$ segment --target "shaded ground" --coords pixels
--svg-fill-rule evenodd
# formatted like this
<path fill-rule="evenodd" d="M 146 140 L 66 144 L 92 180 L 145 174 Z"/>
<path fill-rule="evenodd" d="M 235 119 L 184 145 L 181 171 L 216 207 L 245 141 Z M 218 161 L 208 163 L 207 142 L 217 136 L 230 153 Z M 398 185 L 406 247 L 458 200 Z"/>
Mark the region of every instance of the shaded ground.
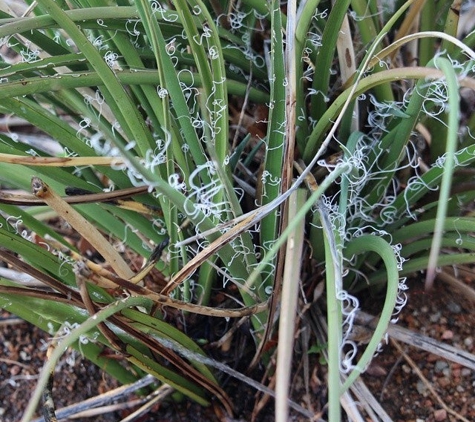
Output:
<path fill-rule="evenodd" d="M 395 422 L 425 421 L 429 422 L 458 420 L 450 414 L 451 410 L 470 421 L 475 421 L 475 373 L 471 370 L 403 344 L 402 348 L 422 372 L 449 410 L 445 410 L 431 393 L 427 385 L 414 371 L 401 353 L 392 345 L 385 346 L 384 350 L 374 361 L 364 380 Z M 3 320 L 0 329 L 0 341 L 2 353 L 0 359 L 0 420 L 4 422 L 18 421 L 29 400 L 36 383 L 37 375 L 44 363 L 49 336 L 26 323 L 13 320 Z M 475 353 L 475 313 L 473 304 L 443 284 L 438 282 L 432 295 L 424 294 L 421 282 L 410 285 L 408 304 L 400 316 L 401 325 L 472 353 Z M 108 391 L 117 386 L 116 382 L 76 354 L 66 353 L 56 370 L 53 394 L 58 408 Z M 156 421 L 207 420 L 220 420 L 218 409 L 202 409 L 190 403 L 181 403 L 176 405 L 155 406 L 148 415 Z M 235 405 L 249 408 L 254 396 L 254 391 L 230 383 L 227 388 Z M 113 413 L 93 418 L 97 421 L 118 421 L 125 415 Z M 300 391 L 303 395 L 301 371 L 294 378 L 294 400 Z M 243 415 L 248 410 L 237 408 L 239 420 L 250 420 Z M 269 420 L 269 412 L 263 412 L 258 420 Z M 313 397 L 314 404 L 322 398 Z M 305 399 L 301 397 L 300 403 L 305 404 Z"/>
<path fill-rule="evenodd" d="M 384 351 L 374 359 L 371 370 L 372 375 L 364 374 L 364 379 L 384 408 L 395 422 L 409 422 L 418 420 L 426 422 L 458 420 L 455 416 L 450 414 L 450 409 L 470 421 L 475 421 L 475 372 L 458 364 L 447 361 L 434 354 L 401 344 L 403 350 L 415 363 L 441 400 L 449 409 L 444 409 L 442 403 L 432 394 L 427 384 L 416 373 L 402 354 L 392 345 L 385 346 Z M 402 311 L 398 324 L 405 327 L 471 353 L 475 353 L 475 305 L 441 282 L 436 283 L 432 294 L 426 294 L 423 290 L 423 282 L 411 282 L 408 293 L 409 299 L 408 304 Z"/>
<path fill-rule="evenodd" d="M 0 329 L 0 422 L 13 422 L 18 421 L 27 405 L 36 385 L 38 374 L 45 362 L 48 343 L 51 339 L 49 335 L 28 323 L 15 319 L 10 319 L 9 314 L 3 312 Z M 76 352 L 68 351 L 62 358 L 55 372 L 53 393 L 56 406 L 59 408 L 105 392 L 118 386 L 117 382 L 94 365 L 84 359 Z M 112 414 L 94 419 L 98 421 L 113 421 L 118 420 L 117 415 Z"/>

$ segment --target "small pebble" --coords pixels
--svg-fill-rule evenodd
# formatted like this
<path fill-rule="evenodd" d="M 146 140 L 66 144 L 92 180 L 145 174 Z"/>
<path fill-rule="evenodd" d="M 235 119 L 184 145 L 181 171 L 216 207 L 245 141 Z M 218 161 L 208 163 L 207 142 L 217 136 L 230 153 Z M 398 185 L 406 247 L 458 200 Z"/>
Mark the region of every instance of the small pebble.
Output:
<path fill-rule="evenodd" d="M 447 413 L 445 409 L 439 409 L 434 412 L 434 417 L 435 421 L 445 421 L 447 418 Z"/>
<path fill-rule="evenodd" d="M 438 322 L 441 316 L 441 312 L 436 312 L 432 314 L 431 314 L 429 318 L 432 323 L 434 323 Z"/>
<path fill-rule="evenodd" d="M 367 368 L 366 372 L 367 374 L 372 376 L 379 377 L 385 376 L 387 375 L 387 371 L 381 366 L 374 363 L 371 363 L 369 367 Z"/>
<path fill-rule="evenodd" d="M 463 344 L 467 347 L 471 347 L 473 344 L 473 337 L 472 337 L 468 336 L 470 337 L 465 338 Z"/>
<path fill-rule="evenodd" d="M 457 385 L 456 390 L 457 391 L 461 393 L 462 393 L 466 390 L 465 389 L 462 385 L 458 384 L 460 385 Z"/>
<path fill-rule="evenodd" d="M 471 375 L 472 374 L 472 370 L 468 368 L 464 368 L 462 369 L 461 370 L 461 376 L 463 377 L 467 377 Z"/>
<path fill-rule="evenodd" d="M 454 335 L 453 331 L 449 330 L 445 330 L 442 334 L 442 339 L 447 340 L 453 339 Z"/>
<path fill-rule="evenodd" d="M 447 309 L 451 312 L 457 314 L 461 313 L 462 309 L 460 305 L 457 303 L 453 301 L 449 301 L 447 304 Z"/>
<path fill-rule="evenodd" d="M 435 362 L 434 369 L 435 372 L 438 373 L 442 372 L 444 369 L 448 368 L 448 364 L 447 362 L 442 360 L 439 360 Z"/>
<path fill-rule="evenodd" d="M 20 366 L 16 365 L 15 365 L 11 367 L 9 373 L 10 371 L 10 375 L 14 376 L 19 374 L 21 370 Z"/>
<path fill-rule="evenodd" d="M 437 381 L 440 386 L 440 387 L 445 388 L 449 386 L 451 382 L 450 383 L 450 379 L 446 377 L 441 377 L 443 378 L 439 378 Z"/>
<path fill-rule="evenodd" d="M 30 361 L 31 359 L 31 357 L 26 351 L 22 350 L 19 354 L 21 359 L 24 361 Z"/>
<path fill-rule="evenodd" d="M 423 395 L 427 393 L 427 387 L 425 383 L 423 381 L 419 380 L 417 383 L 416 387 L 419 394 Z"/>

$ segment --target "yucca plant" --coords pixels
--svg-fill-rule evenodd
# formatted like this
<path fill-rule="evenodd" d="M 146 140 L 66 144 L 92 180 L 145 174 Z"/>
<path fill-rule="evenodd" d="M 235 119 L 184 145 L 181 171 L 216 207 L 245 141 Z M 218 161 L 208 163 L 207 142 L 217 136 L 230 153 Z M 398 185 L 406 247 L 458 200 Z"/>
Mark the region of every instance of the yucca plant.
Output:
<path fill-rule="evenodd" d="M 326 281 L 326 317 L 316 315 L 317 339 L 328 360 L 328 419 L 341 421 L 340 402 L 349 410 L 349 391 L 376 351 L 396 310 L 403 306 L 404 276 L 427 269 L 426 288 L 431 288 L 437 266 L 473 263 L 473 216 L 462 211 L 473 201 L 475 190 L 465 179 L 475 160 L 472 117 L 460 128 L 460 87 L 473 88 L 473 33 L 460 42 L 457 38 L 457 20 L 446 2 L 409 1 L 394 8 L 377 1 L 289 1 L 283 9 L 279 2 L 177 0 L 166 2 L 98 2 L 38 0 L 25 12 L 1 11 L 0 39 L 15 59 L 2 58 L 0 108 L 5 115 L 18 117 L 53 142 L 54 152 L 40 144 L 30 145 L 17 133 L 1 134 L 0 176 L 2 180 L 0 243 L 4 262 L 43 281 L 50 290 L 26 288 L 14 280 L 0 279 L 1 306 L 55 335 L 65 324 L 78 327 L 60 342 L 44 371 L 25 420 L 29 419 L 51 369 L 65 346 L 71 345 L 125 384 L 149 374 L 204 406 L 216 397 L 229 414 L 233 412 L 233 398 L 219 386 L 219 371 L 240 375 L 209 358 L 193 339 L 208 342 L 203 331 L 193 338 L 177 323 L 183 317 L 196 325 L 195 313 L 208 318 L 248 318 L 256 352 L 252 365 L 267 366 L 272 377 L 273 332 L 278 334 L 276 377 L 276 420 L 287 420 L 289 380 L 300 282 L 308 296 L 302 302 L 316 300 L 310 281 L 300 276 L 309 269 Z M 360 358 L 351 334 L 361 291 L 382 299 L 378 325 Z M 71 238 L 58 231 L 58 216 L 75 230 Z M 100 353 L 105 346 L 119 352 L 124 358 L 121 362 Z M 308 418 L 312 412 L 290 403 Z M 420 11 L 419 29 L 411 26 Z M 410 55 L 420 58 L 415 67 Z"/>

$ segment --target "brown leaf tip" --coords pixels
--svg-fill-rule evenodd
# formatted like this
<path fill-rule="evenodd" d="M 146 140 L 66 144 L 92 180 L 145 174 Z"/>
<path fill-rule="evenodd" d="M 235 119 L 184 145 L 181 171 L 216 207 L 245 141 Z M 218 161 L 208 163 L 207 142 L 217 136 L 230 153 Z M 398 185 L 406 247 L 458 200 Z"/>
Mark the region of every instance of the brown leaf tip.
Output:
<path fill-rule="evenodd" d="M 44 196 L 48 190 L 47 187 L 41 179 L 35 176 L 33 176 L 31 181 L 31 185 L 32 191 L 35 196 L 40 198 Z"/>

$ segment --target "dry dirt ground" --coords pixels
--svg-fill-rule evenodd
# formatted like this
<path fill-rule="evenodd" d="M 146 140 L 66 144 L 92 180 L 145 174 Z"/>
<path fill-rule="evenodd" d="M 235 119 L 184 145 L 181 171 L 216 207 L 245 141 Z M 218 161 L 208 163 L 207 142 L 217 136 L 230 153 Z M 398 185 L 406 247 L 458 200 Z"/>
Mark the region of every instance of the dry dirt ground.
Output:
<path fill-rule="evenodd" d="M 0 328 L 0 422 L 15 422 L 19 420 L 30 399 L 37 380 L 38 374 L 45 362 L 48 343 L 51 339 L 49 335 L 30 324 L 14 318 L 8 314 L 3 313 Z M 107 391 L 117 386 L 117 382 L 106 375 L 94 365 L 85 360 L 75 351 L 68 351 L 63 357 L 55 372 L 53 395 L 58 408 L 74 403 Z M 111 421 L 118 420 L 117 416 L 111 415 L 111 417 L 102 417 L 100 421 Z"/>
<path fill-rule="evenodd" d="M 471 370 L 445 360 L 435 355 L 401 344 L 402 352 L 390 343 L 375 359 L 364 379 L 372 391 L 395 422 L 427 422 L 464 420 L 475 421 L 475 373 Z M 24 322 L 13 319 L 4 312 L 0 327 L 0 422 L 17 422 L 27 404 L 36 383 L 38 373 L 44 363 L 49 335 Z M 409 291 L 409 301 L 400 316 L 399 324 L 471 353 L 475 353 L 475 309 L 473 304 L 442 283 L 437 284 L 432 294 L 426 294 L 422 288 L 422 282 L 412 282 Z M 55 373 L 53 394 L 58 408 L 110 390 L 117 386 L 116 382 L 76 354 L 68 352 L 63 358 Z M 217 416 L 212 409 L 207 410 L 181 403 L 153 408 L 148 420 L 160 421 L 209 420 L 211 415 Z M 97 421 L 118 421 L 124 417 L 125 413 L 110 413 L 91 419 Z M 409 362 L 408 356 L 427 379 L 421 379 Z M 431 392 L 432 387 L 438 397 Z M 239 399 L 235 404 L 239 406 Z"/>
<path fill-rule="evenodd" d="M 402 352 L 390 344 L 374 360 L 369 374 L 364 375 L 364 379 L 380 402 L 395 422 L 417 422 L 456 421 L 463 417 L 468 421 L 475 421 L 475 372 L 458 364 L 447 361 L 436 355 L 402 344 Z M 402 312 L 398 323 L 402 326 L 473 354 L 475 350 L 475 304 L 442 282 L 436 284 L 432 293 L 428 294 L 423 291 L 423 282 L 412 281 L 408 292 L 409 302 Z M 426 379 L 422 379 L 411 365 L 411 359 Z M 431 392 L 432 387 L 438 397 Z"/>

